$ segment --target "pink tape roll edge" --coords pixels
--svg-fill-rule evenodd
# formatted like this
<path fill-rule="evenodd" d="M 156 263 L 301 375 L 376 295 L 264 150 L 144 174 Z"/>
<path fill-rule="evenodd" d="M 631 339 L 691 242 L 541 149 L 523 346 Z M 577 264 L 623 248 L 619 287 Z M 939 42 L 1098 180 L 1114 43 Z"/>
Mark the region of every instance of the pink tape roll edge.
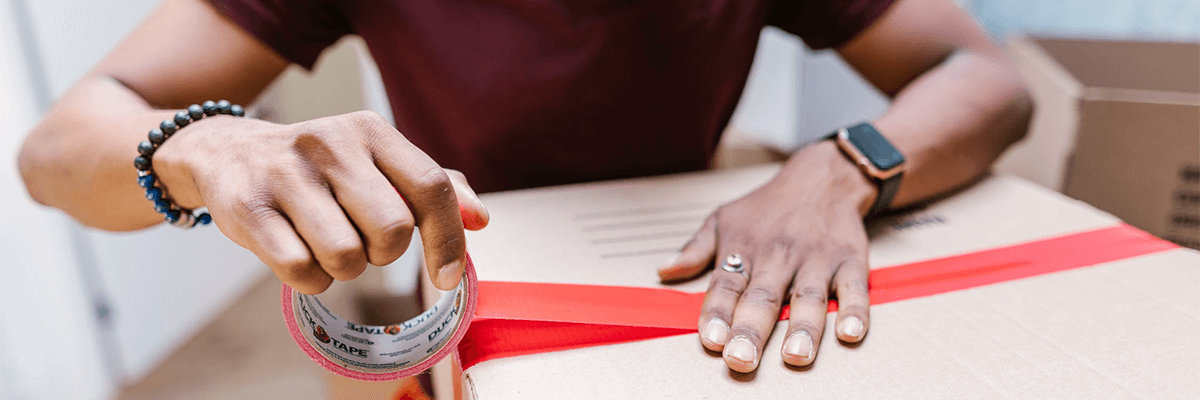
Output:
<path fill-rule="evenodd" d="M 339 375 L 354 379 L 365 381 L 387 381 L 399 379 L 419 374 L 430 368 L 452 354 L 457 358 L 457 351 L 458 345 L 464 337 L 475 314 L 478 281 L 469 254 L 466 258 L 466 266 L 464 276 L 466 283 L 464 295 L 466 304 L 461 316 L 462 320 L 458 325 L 452 337 L 435 353 L 414 366 L 391 372 L 374 374 L 349 369 L 332 361 L 324 356 L 303 335 L 292 311 L 293 307 L 293 295 L 294 289 L 287 285 L 283 285 L 281 292 L 281 300 L 282 310 L 290 335 L 303 352 L 309 356 L 312 360 L 326 369 Z"/>

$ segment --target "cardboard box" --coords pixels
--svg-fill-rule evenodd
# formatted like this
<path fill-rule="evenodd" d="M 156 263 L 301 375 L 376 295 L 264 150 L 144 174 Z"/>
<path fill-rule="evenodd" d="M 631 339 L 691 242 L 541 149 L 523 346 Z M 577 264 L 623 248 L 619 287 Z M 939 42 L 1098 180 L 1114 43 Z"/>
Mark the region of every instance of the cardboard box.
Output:
<path fill-rule="evenodd" d="M 846 347 L 833 340 L 832 313 L 815 365 L 800 369 L 785 367 L 779 355 L 785 323 L 777 325 L 755 374 L 730 373 L 720 356 L 703 351 L 695 334 L 613 345 L 484 361 L 458 376 L 447 362 L 434 369 L 435 391 L 444 399 L 461 389 L 467 398 L 487 399 L 810 398 L 1111 398 L 1115 397 L 1196 398 L 1200 393 L 1194 367 L 1200 364 L 1200 343 L 1192 336 L 1200 330 L 1200 252 L 1178 249 L 1089 267 L 872 307 L 870 334 L 860 346 Z M 770 166 L 488 194 L 483 197 L 493 217 L 489 228 L 467 235 L 480 280 L 598 284 L 662 288 L 654 269 L 673 255 L 710 211 L 769 180 L 779 167 Z M 926 208 L 872 223 L 870 258 L 872 269 L 987 249 L 1119 224 L 1118 218 L 1013 176 L 995 176 Z M 670 288 L 702 293 L 709 279 L 705 276 Z M 436 295 L 425 277 L 424 293 Z"/>
<path fill-rule="evenodd" d="M 1029 83 L 1037 108 L 1028 137 L 1005 154 L 997 164 L 995 170 L 1019 175 L 1091 204 L 1149 232 L 1188 247 L 1200 249 L 1200 43 L 1134 42 L 1018 37 L 1008 42 L 1007 51 Z"/>

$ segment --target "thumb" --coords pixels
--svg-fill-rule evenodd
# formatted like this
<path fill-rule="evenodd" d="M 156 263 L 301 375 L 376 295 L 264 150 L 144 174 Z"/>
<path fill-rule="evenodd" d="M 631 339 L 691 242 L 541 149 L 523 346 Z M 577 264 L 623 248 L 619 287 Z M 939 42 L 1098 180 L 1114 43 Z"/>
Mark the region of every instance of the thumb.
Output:
<path fill-rule="evenodd" d="M 716 248 L 716 212 L 709 217 L 676 257 L 657 270 L 661 281 L 670 282 L 693 278 L 706 270 L 712 261 Z"/>

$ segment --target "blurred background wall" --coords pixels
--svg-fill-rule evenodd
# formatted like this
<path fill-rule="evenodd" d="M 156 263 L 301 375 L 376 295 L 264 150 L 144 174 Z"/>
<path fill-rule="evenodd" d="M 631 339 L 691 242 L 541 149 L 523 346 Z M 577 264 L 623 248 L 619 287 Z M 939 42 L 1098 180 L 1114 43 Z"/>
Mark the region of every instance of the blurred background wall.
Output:
<path fill-rule="evenodd" d="M 15 157 L 23 137 L 49 105 L 159 3 L 151 0 L 0 0 L 0 239 L 0 399 L 104 399 L 114 397 L 122 384 L 137 381 L 250 285 L 267 275 L 267 269 L 247 252 L 229 243 L 216 229 L 181 231 L 162 227 L 125 235 L 87 230 L 59 213 L 33 204 L 25 194 L 15 168 Z M 809 52 L 795 39 L 774 29 L 765 30 L 749 85 L 730 132 L 788 151 L 840 125 L 875 116 L 887 107 L 886 100 L 866 84 L 831 52 Z M 1200 38 L 1200 2 L 1193 0 L 960 0 L 997 40 L 1025 31 L 1071 36 L 1182 38 Z M 263 117 L 285 123 L 366 108 L 390 114 L 376 71 L 357 40 L 347 40 L 325 56 L 313 75 L 291 70 L 259 101 Z M 386 271 L 392 291 L 413 291 L 414 260 L 408 257 Z"/>

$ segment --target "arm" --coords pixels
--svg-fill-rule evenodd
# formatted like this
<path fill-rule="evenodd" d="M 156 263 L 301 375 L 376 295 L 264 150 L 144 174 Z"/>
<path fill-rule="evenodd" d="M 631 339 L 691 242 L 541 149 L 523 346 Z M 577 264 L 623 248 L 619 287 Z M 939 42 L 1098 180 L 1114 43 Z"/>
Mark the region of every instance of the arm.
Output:
<path fill-rule="evenodd" d="M 141 229 L 162 222 L 162 218 L 149 207 L 133 177 L 132 161 L 137 143 L 146 139 L 146 133 L 161 121 L 172 116 L 174 111 L 205 100 L 225 98 L 235 103 L 245 104 L 252 100 L 287 67 L 288 62 L 200 0 L 166 1 L 60 98 L 28 136 L 19 156 L 19 166 L 29 193 L 39 203 L 61 209 L 86 225 L 101 229 L 121 231 Z M 186 193 L 171 192 L 178 198 Z"/>
<path fill-rule="evenodd" d="M 487 224 L 488 215 L 460 173 L 443 170 L 377 114 L 361 112 L 287 125 L 219 115 L 205 118 L 180 130 L 154 152 L 153 168 L 158 180 L 181 207 L 207 207 L 219 229 L 234 242 L 252 251 L 286 283 L 305 293 L 320 293 L 334 280 L 354 279 L 370 264 L 388 265 L 407 249 L 414 225 L 420 226 L 424 239 L 426 260 L 438 287 L 448 289 L 457 285 L 464 266 L 465 241 L 459 203 L 476 230 Z M 162 110 L 220 98 L 243 103 L 254 99 L 289 63 L 200 0 L 173 0 L 165 3 L 65 94 L 30 133 L 19 155 L 20 170 L 29 193 L 40 203 L 61 209 L 87 225 L 107 230 L 135 230 L 162 222 L 136 183 L 132 161 L 149 130 L 175 112 Z"/>
<path fill-rule="evenodd" d="M 699 320 L 701 343 L 710 350 L 722 352 L 727 366 L 742 373 L 756 369 L 784 301 L 791 304 L 789 326 L 781 353 L 785 362 L 799 367 L 813 363 L 824 332 L 829 294 L 837 297 L 840 306 L 835 324 L 837 339 L 854 344 L 866 337 L 869 321 L 867 238 L 862 220 L 877 195 L 877 188 L 839 150 L 832 141 L 823 141 L 795 153 L 771 182 L 714 213 L 674 260 L 658 272 L 667 281 L 694 277 L 734 253 L 747 262 L 747 275 L 715 269 Z M 874 123 L 907 159 L 907 170 L 893 205 L 912 204 L 966 184 L 984 174 L 1005 147 L 1023 137 L 1031 112 L 1031 102 L 1016 69 L 952 0 L 900 0 L 872 26 L 838 50 L 844 57 L 880 90 L 896 98 L 889 111 Z"/>
<path fill-rule="evenodd" d="M 984 174 L 1005 148 L 1025 136 L 1032 111 L 1032 102 L 1024 83 L 1015 67 L 977 26 L 969 15 L 949 0 L 901 0 L 876 23 L 839 50 L 843 57 L 880 90 L 894 97 L 892 107 L 873 123 L 908 159 L 901 187 L 893 202 L 893 206 L 909 205 L 961 186 Z"/>

